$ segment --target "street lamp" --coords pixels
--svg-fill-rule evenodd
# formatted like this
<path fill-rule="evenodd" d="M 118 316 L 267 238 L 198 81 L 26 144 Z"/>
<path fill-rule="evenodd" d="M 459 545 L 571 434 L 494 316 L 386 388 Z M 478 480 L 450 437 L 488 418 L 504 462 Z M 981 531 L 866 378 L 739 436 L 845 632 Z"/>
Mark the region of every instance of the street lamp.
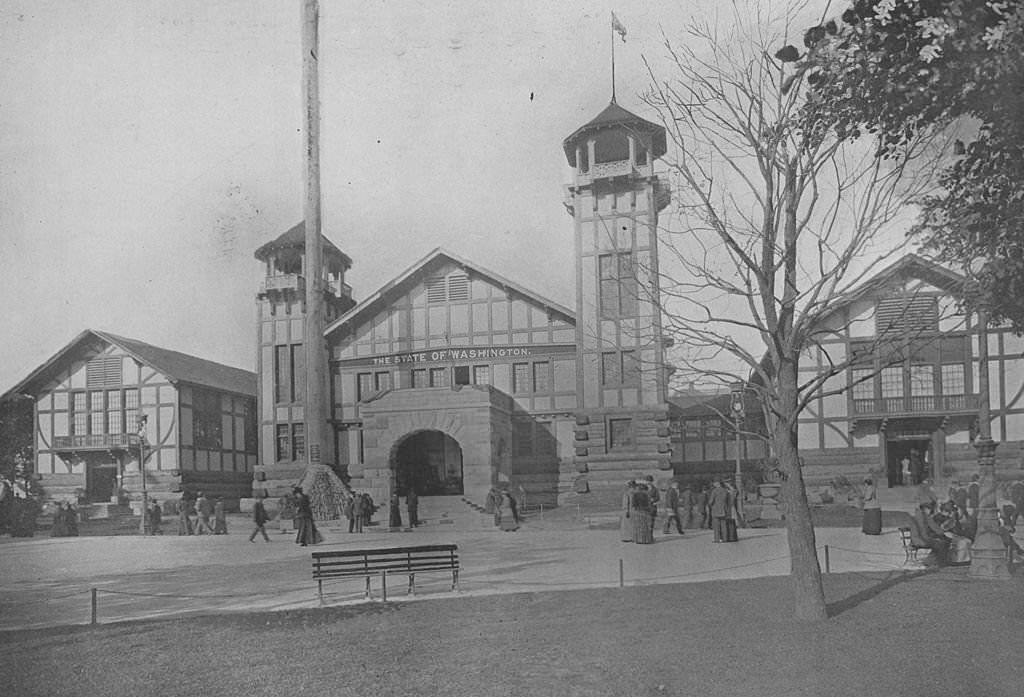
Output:
<path fill-rule="evenodd" d="M 745 386 L 743 382 L 737 382 L 732 384 L 730 407 L 733 417 L 736 442 L 736 459 L 735 478 L 737 506 L 737 512 L 740 518 L 739 523 L 745 527 L 745 518 L 743 508 L 743 501 L 744 491 L 742 479 L 741 465 L 742 445 L 740 429 L 744 418 L 744 404 L 743 399 Z"/>
<path fill-rule="evenodd" d="M 139 468 L 142 484 L 142 500 L 141 533 L 144 535 L 151 535 L 151 529 L 148 504 L 148 494 L 144 463 L 145 454 L 146 430 L 148 419 L 148 415 L 140 415 L 137 424 L 137 429 L 139 452 Z"/>
<path fill-rule="evenodd" d="M 990 422 L 991 418 L 990 405 L 988 335 L 989 314 L 987 301 L 977 279 L 984 268 L 984 263 L 976 258 L 969 266 L 969 288 L 975 296 L 974 304 L 978 323 L 978 388 L 979 396 L 978 419 L 978 434 L 975 440 L 975 446 L 978 452 L 979 490 L 979 504 L 977 514 L 977 531 L 972 547 L 969 575 L 976 578 L 1009 578 L 1010 574 L 1003 541 L 998 533 L 997 492 L 995 473 L 995 452 L 998 445 L 991 437 Z"/>

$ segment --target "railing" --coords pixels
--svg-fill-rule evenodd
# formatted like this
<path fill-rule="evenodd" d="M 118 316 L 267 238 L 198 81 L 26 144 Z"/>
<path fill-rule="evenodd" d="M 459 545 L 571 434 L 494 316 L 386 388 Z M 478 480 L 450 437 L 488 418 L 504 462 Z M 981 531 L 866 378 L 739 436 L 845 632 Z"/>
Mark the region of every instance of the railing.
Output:
<path fill-rule="evenodd" d="M 629 175 L 633 173 L 632 163 L 628 160 L 620 160 L 611 162 L 595 163 L 587 174 L 592 179 Z"/>
<path fill-rule="evenodd" d="M 978 395 L 930 395 L 928 396 L 910 396 L 875 398 L 853 398 L 853 414 L 861 415 L 870 414 L 927 413 L 966 412 L 977 410 Z"/>
<path fill-rule="evenodd" d="M 131 434 L 87 434 L 89 435 L 59 436 L 54 437 L 54 448 L 58 450 L 99 448 L 103 449 L 118 448 L 127 448 L 133 445 L 133 439 L 138 437 Z"/>
<path fill-rule="evenodd" d="M 269 276 L 263 281 L 262 288 L 262 292 L 291 290 L 298 292 L 304 292 L 305 288 L 305 281 L 304 277 L 298 274 L 283 274 L 285 275 Z"/>

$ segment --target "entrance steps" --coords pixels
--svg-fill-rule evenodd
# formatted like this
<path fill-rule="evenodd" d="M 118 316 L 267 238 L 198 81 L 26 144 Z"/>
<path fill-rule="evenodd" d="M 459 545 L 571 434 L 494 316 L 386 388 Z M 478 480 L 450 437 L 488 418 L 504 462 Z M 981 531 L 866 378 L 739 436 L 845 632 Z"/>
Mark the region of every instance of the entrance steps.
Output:
<path fill-rule="evenodd" d="M 493 515 L 485 513 L 480 506 L 460 495 L 452 496 L 419 496 L 418 516 L 421 528 L 464 530 L 481 530 L 493 528 Z M 403 499 L 402 516 L 403 524 L 408 525 L 408 518 Z M 382 515 L 386 514 L 386 510 L 382 509 Z M 387 521 L 385 516 L 381 521 Z"/>

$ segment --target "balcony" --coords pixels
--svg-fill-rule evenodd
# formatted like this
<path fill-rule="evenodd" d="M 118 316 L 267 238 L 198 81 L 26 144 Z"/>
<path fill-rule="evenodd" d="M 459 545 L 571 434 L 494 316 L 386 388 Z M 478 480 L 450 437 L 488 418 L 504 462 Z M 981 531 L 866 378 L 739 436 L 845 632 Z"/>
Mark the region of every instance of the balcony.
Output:
<path fill-rule="evenodd" d="M 298 274 L 283 274 L 285 275 L 267 276 L 261 286 L 261 294 L 276 292 L 284 292 L 305 293 L 305 281 L 304 277 Z"/>
<path fill-rule="evenodd" d="M 54 449 L 58 451 L 112 450 L 125 450 L 131 447 L 137 447 L 137 436 L 130 434 L 88 434 L 90 435 L 54 436 Z"/>
<path fill-rule="evenodd" d="M 933 415 L 942 416 L 974 413 L 978 410 L 979 395 L 909 396 L 874 398 L 853 398 L 853 414 L 857 416 Z"/>

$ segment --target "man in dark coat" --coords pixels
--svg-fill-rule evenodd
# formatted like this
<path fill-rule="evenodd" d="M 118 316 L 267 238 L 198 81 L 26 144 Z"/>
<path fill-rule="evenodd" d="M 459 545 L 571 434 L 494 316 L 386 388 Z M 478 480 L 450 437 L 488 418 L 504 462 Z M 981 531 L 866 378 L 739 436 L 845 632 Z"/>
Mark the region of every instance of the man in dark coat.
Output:
<path fill-rule="evenodd" d="M 254 528 L 249 538 L 249 542 L 254 542 L 254 538 L 259 532 L 267 543 L 271 541 L 265 528 L 265 524 L 269 521 L 269 517 L 266 511 L 262 500 L 262 496 L 257 496 L 253 505 L 253 518 Z"/>
<path fill-rule="evenodd" d="M 203 535 L 204 529 L 207 534 L 214 535 L 214 530 L 210 523 L 210 518 L 214 511 L 212 502 L 207 498 L 203 492 L 199 492 L 196 501 L 196 510 L 198 515 L 196 524 L 195 535 Z"/>
<path fill-rule="evenodd" d="M 666 493 L 665 502 L 666 519 L 663 528 L 663 534 L 668 534 L 670 531 L 671 523 L 674 519 L 676 529 L 679 534 L 684 534 L 681 511 L 680 510 L 681 499 L 678 481 L 672 480 Z"/>
<path fill-rule="evenodd" d="M 407 491 L 406 496 L 406 503 L 408 514 L 409 523 L 410 527 L 415 527 L 419 525 L 418 512 L 418 497 L 414 488 L 415 487 L 410 486 Z"/>
<path fill-rule="evenodd" d="M 712 484 L 712 488 L 709 494 L 708 503 L 709 510 L 712 521 L 713 537 L 713 542 L 717 543 L 726 541 L 726 519 L 729 514 L 730 500 L 728 491 L 724 487 L 720 479 L 715 479 Z"/>

